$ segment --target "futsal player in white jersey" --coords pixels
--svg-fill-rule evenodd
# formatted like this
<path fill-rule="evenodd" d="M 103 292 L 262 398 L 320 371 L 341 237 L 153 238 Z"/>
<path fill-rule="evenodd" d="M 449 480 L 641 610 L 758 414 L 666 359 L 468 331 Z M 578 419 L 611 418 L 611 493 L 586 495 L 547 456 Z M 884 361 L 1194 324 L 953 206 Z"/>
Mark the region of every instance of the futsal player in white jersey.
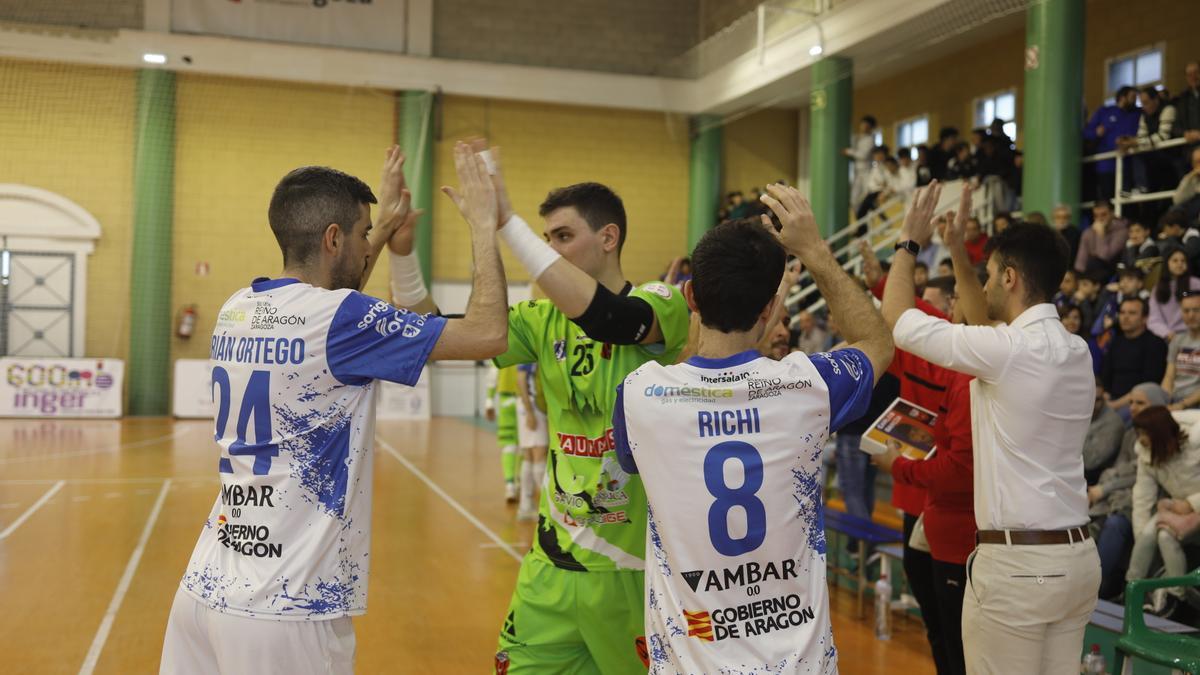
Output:
<path fill-rule="evenodd" d="M 286 175 L 273 192 L 268 217 L 283 254 L 284 270 L 278 279 L 260 278 L 232 295 L 220 310 L 211 345 L 217 471 L 222 485 L 183 577 L 170 614 L 160 668 L 162 673 L 352 673 L 355 639 L 350 617 L 365 613 L 369 559 L 376 379 L 414 385 L 428 359 L 487 359 L 506 350 L 507 312 L 504 277 L 496 245 L 496 198 L 483 162 L 460 143 L 455 155 L 462 193 L 445 188 L 470 225 L 475 266 L 471 299 L 461 320 L 415 314 L 359 292 L 375 257 L 397 228 L 412 227 L 398 147 L 389 151 L 374 234 L 369 205 L 377 202 L 369 187 L 355 177 L 324 167 L 303 167 Z"/>
<path fill-rule="evenodd" d="M 888 329 L 870 299 L 841 269 L 820 237 L 809 205 L 794 188 L 771 185 L 766 201 L 783 226 L 776 236 L 767 219 L 735 221 L 707 232 L 692 254 L 694 277 L 683 290 L 690 306 L 701 317 L 697 355 L 672 367 L 648 362 L 623 380 L 614 415 L 615 446 L 624 469 L 640 473 L 648 495 L 646 622 L 652 673 L 836 673 L 837 660 L 828 608 L 820 456 L 829 435 L 866 412 L 875 381 L 889 365 L 894 350 Z M 753 350 L 767 329 L 787 252 L 801 258 L 839 321 L 850 347 L 830 353 L 793 353 L 777 362 Z"/>

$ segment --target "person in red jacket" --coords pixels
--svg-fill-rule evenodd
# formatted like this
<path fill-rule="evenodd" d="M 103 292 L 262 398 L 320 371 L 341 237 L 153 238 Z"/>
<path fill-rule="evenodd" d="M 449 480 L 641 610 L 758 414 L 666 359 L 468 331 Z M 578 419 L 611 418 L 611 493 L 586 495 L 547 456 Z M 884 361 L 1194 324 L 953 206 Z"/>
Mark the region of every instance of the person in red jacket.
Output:
<path fill-rule="evenodd" d="M 987 234 L 983 232 L 979 220 L 974 217 L 969 217 L 965 223 L 964 242 L 969 257 L 973 265 L 978 265 L 986 261 L 987 256 L 985 251 L 989 238 Z"/>
<path fill-rule="evenodd" d="M 946 635 L 942 628 L 942 620 L 933 572 L 933 560 L 929 553 L 912 548 L 910 542 L 913 529 L 927 502 L 926 488 L 909 480 L 900 480 L 893 474 L 892 504 L 904 513 L 903 567 L 908 584 L 920 608 L 938 674 L 954 672 L 947 658 Z M 900 397 L 927 410 L 939 411 L 943 408 L 952 372 L 902 350 L 896 350 L 889 372 L 900 380 Z M 937 277 L 927 282 L 922 298 L 915 299 L 917 307 L 929 314 L 949 319 L 954 297 L 953 277 Z M 870 245 L 863 242 L 859 250 L 863 257 L 863 272 L 875 296 L 881 298 L 887 281 Z"/>
<path fill-rule="evenodd" d="M 973 504 L 973 466 L 969 385 L 973 377 L 948 370 L 949 379 L 945 399 L 933 429 L 936 451 L 925 460 L 910 460 L 894 449 L 873 458 L 880 468 L 891 473 L 896 484 L 910 484 L 926 489 L 926 499 L 923 510 L 923 525 L 930 552 L 930 565 L 937 608 L 938 630 L 942 631 L 939 643 L 930 647 L 942 650 L 942 659 L 935 657 L 939 675 L 965 673 L 961 623 L 967 559 L 974 547 L 976 527 Z"/>

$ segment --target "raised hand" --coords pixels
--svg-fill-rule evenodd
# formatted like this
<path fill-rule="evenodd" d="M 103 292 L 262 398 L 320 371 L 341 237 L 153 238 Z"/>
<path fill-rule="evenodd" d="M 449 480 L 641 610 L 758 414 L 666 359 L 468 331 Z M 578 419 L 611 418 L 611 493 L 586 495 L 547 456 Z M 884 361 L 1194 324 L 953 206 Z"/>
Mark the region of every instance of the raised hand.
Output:
<path fill-rule="evenodd" d="M 881 264 L 873 248 L 867 239 L 863 239 L 858 242 L 859 253 L 862 259 L 862 269 L 867 285 L 872 288 L 882 281 L 884 274 Z"/>
<path fill-rule="evenodd" d="M 411 194 L 407 187 L 403 169 L 406 157 L 398 145 L 393 145 L 387 149 L 380 182 L 378 212 L 374 227 L 389 232 L 404 225 L 411 210 Z"/>
<path fill-rule="evenodd" d="M 387 244 L 392 253 L 404 256 L 411 254 L 414 247 L 416 224 L 420 217 L 424 213 L 424 209 L 410 209 L 403 222 L 397 227 L 388 240 Z"/>
<path fill-rule="evenodd" d="M 490 161 L 489 172 L 497 197 L 499 227 L 503 227 L 509 218 L 513 215 L 513 211 L 504 178 L 500 160 L 500 147 L 489 147 L 486 138 L 472 138 L 467 141 L 475 153 L 486 153 Z"/>
<path fill-rule="evenodd" d="M 766 185 L 767 194 L 762 195 L 761 199 L 776 215 L 781 225 L 781 229 L 775 233 L 787 251 L 803 260 L 805 256 L 828 251 L 818 229 L 810 204 L 796 188 L 777 184 Z M 773 230 L 769 216 L 763 214 L 762 219 L 764 225 Z"/>
<path fill-rule="evenodd" d="M 970 216 L 973 188 L 968 184 L 964 184 L 958 210 L 948 212 L 939 229 L 939 234 L 947 247 L 953 251 L 965 245 L 965 230 L 967 221 Z"/>
<path fill-rule="evenodd" d="M 460 141 L 456 145 L 454 151 L 455 167 L 460 183 L 458 190 L 448 186 L 443 186 L 441 191 L 451 198 L 460 212 L 476 233 L 495 232 L 498 227 L 498 209 L 495 189 L 489 176 L 485 162 L 468 144 Z"/>
<path fill-rule="evenodd" d="M 940 196 L 941 186 L 938 181 L 934 180 L 926 188 L 917 190 L 907 213 L 899 236 L 901 240 L 914 240 L 918 242 L 928 242 L 933 232 L 933 216 Z"/>

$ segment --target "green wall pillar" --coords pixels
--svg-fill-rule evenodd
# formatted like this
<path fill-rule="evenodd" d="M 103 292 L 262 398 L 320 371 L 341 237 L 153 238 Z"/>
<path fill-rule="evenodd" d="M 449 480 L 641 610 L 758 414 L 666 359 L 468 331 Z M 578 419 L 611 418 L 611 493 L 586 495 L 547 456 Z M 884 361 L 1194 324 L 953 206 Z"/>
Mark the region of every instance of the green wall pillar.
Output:
<path fill-rule="evenodd" d="M 842 151 L 850 145 L 853 82 L 852 80 L 852 60 L 839 57 L 829 57 L 816 62 L 812 68 L 809 175 L 810 179 L 810 201 L 818 224 L 826 237 L 849 225 L 849 202 L 850 198 L 849 161 Z"/>
<path fill-rule="evenodd" d="M 692 250 L 706 232 L 715 225 L 720 201 L 720 182 L 722 159 L 721 119 L 711 115 L 700 115 L 692 119 L 690 154 L 688 218 L 688 252 Z"/>
<path fill-rule="evenodd" d="M 166 415 L 169 411 L 170 341 L 173 330 L 171 300 L 175 122 L 175 73 L 164 70 L 143 70 L 138 73 L 134 161 L 133 257 L 131 263 L 131 310 L 129 368 L 129 415 Z"/>
<path fill-rule="evenodd" d="M 1048 215 L 1057 203 L 1066 203 L 1077 213 L 1080 194 L 1082 127 L 1082 82 L 1085 24 L 1084 0 L 1044 0 L 1030 5 L 1027 11 L 1025 92 L 1023 128 L 1024 168 L 1022 191 L 1024 212 L 1040 211 Z"/>
<path fill-rule="evenodd" d="M 419 255 L 422 273 L 426 286 L 431 288 L 434 193 L 433 188 L 433 118 L 435 99 L 433 92 L 411 90 L 400 93 L 398 98 L 399 144 L 406 155 L 404 170 L 406 181 L 412 196 L 413 206 L 424 210 L 417 223 L 415 250 Z"/>

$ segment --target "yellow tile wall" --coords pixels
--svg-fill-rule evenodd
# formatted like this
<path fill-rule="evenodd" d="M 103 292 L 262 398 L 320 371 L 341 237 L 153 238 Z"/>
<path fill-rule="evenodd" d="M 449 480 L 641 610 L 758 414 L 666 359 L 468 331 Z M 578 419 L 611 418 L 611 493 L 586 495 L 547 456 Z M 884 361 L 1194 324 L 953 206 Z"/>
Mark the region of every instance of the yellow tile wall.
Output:
<path fill-rule="evenodd" d="M 129 259 L 132 229 L 132 173 L 135 90 L 134 71 L 126 70 L 0 59 L 0 183 L 15 183 L 45 189 L 70 199 L 95 216 L 103 231 L 88 262 L 85 356 L 128 358 Z"/>
<path fill-rule="evenodd" d="M 748 195 L 749 190 L 782 179 L 791 185 L 795 184 L 797 173 L 797 111 L 788 109 L 766 109 L 735 120 L 725 125 L 722 131 L 723 168 L 722 173 L 722 195 L 739 189 Z"/>
<path fill-rule="evenodd" d="M 625 276 L 636 283 L 662 275 L 673 256 L 685 254 L 689 147 L 685 119 L 658 113 L 447 96 L 441 114 L 441 140 L 435 143 L 434 186 L 455 183 L 452 148 L 455 140 L 481 134 L 500 147 L 513 205 L 539 233 L 543 224 L 536 210 L 551 188 L 594 180 L 608 185 L 622 198 L 627 212 L 628 232 L 622 259 Z M 444 281 L 468 281 L 470 274 L 469 232 L 446 196 L 436 193 L 434 213 L 434 278 Z M 504 252 L 505 270 L 510 280 L 525 281 L 528 274 Z"/>
<path fill-rule="evenodd" d="M 172 337 L 172 358 L 208 358 L 210 334 L 219 308 L 229 296 L 257 276 L 278 276 L 282 268 L 282 255 L 268 225 L 267 212 L 273 187 L 286 172 L 303 165 L 327 165 L 360 177 L 377 191 L 385 149 L 394 141 L 395 102 L 390 92 L 182 74 L 178 80 L 177 102 L 173 308 L 195 303 L 199 313 L 196 335 L 188 341 Z M 375 273 L 365 292 L 376 295 L 386 294 L 386 266 Z M 209 262 L 209 276 L 196 276 L 196 263 Z"/>

